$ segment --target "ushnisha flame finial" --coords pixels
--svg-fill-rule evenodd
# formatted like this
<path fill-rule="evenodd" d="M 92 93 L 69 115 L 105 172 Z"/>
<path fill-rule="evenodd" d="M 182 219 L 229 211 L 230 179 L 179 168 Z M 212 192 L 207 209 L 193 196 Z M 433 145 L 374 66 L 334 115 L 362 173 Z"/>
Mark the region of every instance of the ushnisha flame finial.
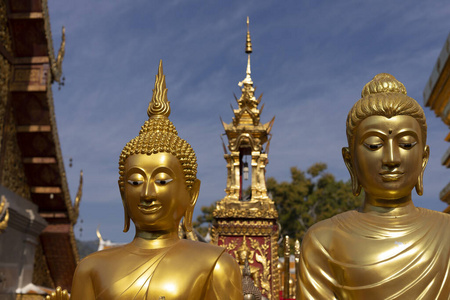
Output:
<path fill-rule="evenodd" d="M 149 118 L 162 117 L 169 117 L 170 113 L 170 103 L 167 98 L 167 93 L 168 89 L 166 88 L 165 75 L 163 74 L 163 70 L 162 59 L 160 61 L 158 69 L 158 73 L 156 76 L 155 85 L 153 90 L 153 94 L 147 112 Z"/>

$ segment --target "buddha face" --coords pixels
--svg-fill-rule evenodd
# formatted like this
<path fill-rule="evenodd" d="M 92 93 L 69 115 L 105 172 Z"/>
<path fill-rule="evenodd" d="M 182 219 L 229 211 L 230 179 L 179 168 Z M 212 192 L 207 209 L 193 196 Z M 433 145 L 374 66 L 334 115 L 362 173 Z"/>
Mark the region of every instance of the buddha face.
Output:
<path fill-rule="evenodd" d="M 391 118 L 387 118 L 383 116 L 370 116 L 363 120 L 356 129 L 354 144 L 352 150 L 344 149 L 344 159 L 353 179 L 365 189 L 366 199 L 396 200 L 410 197 L 412 189 L 417 185 L 422 185 L 421 180 L 429 155 L 429 148 L 423 144 L 420 124 L 413 117 L 405 115 L 398 115 Z"/>
<path fill-rule="evenodd" d="M 181 219 L 187 209 L 193 209 L 198 195 L 198 190 L 194 192 L 197 186 L 196 184 L 190 191 L 186 188 L 185 179 L 182 167 L 178 159 L 171 154 L 163 152 L 151 155 L 141 154 L 136 154 L 132 155 L 126 159 L 124 172 L 125 180 L 124 190 L 122 197 L 129 215 L 135 224 L 137 229 L 149 231 L 162 230 L 167 230 L 171 231 L 176 230 Z"/>
<path fill-rule="evenodd" d="M 242 251 L 237 251 L 238 255 L 239 264 L 243 264 L 242 265 L 245 263 L 245 259 L 249 258 L 248 257 L 248 252 L 245 250 L 240 250 Z"/>

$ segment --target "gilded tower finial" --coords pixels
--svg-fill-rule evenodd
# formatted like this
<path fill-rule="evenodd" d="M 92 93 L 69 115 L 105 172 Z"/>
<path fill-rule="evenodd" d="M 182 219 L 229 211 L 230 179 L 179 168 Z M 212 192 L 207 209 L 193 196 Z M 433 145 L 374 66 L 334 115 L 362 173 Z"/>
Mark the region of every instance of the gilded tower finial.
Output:
<path fill-rule="evenodd" d="M 158 74 L 156 75 L 155 84 L 151 101 L 148 108 L 147 113 L 149 118 L 160 117 L 169 117 L 170 113 L 170 103 L 167 98 L 167 91 L 165 79 L 165 75 L 163 73 L 163 69 L 162 60 L 160 60 L 158 70 Z"/>
<path fill-rule="evenodd" d="M 239 86 L 242 86 L 242 84 L 253 84 L 251 77 L 251 72 L 250 55 L 252 52 L 252 46 L 249 28 L 249 18 L 247 15 L 247 28 L 246 47 L 245 51 L 248 55 L 248 60 L 246 73 L 246 77 L 243 81 L 239 83 Z"/>
<path fill-rule="evenodd" d="M 245 51 L 247 54 L 251 54 L 252 52 L 252 46 L 250 33 L 249 28 L 249 18 L 247 15 L 247 34 L 246 45 L 246 49 Z"/>

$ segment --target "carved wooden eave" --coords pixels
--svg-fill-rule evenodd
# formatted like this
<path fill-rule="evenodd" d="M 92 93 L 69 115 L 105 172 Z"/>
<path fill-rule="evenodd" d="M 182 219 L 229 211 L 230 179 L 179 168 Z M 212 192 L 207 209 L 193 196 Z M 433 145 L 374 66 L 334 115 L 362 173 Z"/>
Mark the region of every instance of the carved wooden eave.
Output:
<path fill-rule="evenodd" d="M 48 225 L 40 236 L 42 247 L 51 276 L 55 285 L 59 285 L 70 290 L 73 273 L 79 259 L 72 227 L 76 222 L 78 217 L 77 208 L 72 205 L 62 156 L 55 115 L 52 90 L 51 86 L 54 81 L 61 82 L 61 68 L 65 45 L 64 28 L 61 46 L 57 58 L 54 53 L 47 0 L 7 0 L 7 14 L 12 43 L 12 49 L 7 55 L 12 66 L 12 73 L 9 90 L 11 103 L 16 124 L 17 140 L 21 154 L 31 200 L 38 205 L 40 215 L 47 221 Z"/>
<path fill-rule="evenodd" d="M 51 75 L 52 75 L 50 79 L 52 84 L 54 81 L 61 83 L 62 69 L 62 63 L 64 58 L 65 50 L 65 27 L 62 28 L 62 39 L 60 47 L 56 58 L 55 55 L 51 30 L 50 20 L 47 0 L 41 0 L 42 2 L 44 18 L 45 32 L 48 48 L 48 54 L 49 58 Z"/>
<path fill-rule="evenodd" d="M 435 112 L 436 116 L 440 117 L 444 123 L 450 127 L 450 33 L 446 40 L 435 65 L 425 87 L 423 94 L 425 106 L 427 106 Z M 444 202 L 450 205 L 450 183 L 450 182 L 440 191 L 440 199 Z M 450 146 L 442 158 L 440 163 L 450 169 Z M 450 131 L 445 138 L 446 142 L 450 142 Z M 450 206 L 444 211 L 450 214 Z"/>
<path fill-rule="evenodd" d="M 441 117 L 444 123 L 450 126 L 450 50 L 450 34 L 449 34 L 430 76 L 425 87 L 423 94 L 425 105 L 429 107 L 435 112 L 436 116 Z"/>

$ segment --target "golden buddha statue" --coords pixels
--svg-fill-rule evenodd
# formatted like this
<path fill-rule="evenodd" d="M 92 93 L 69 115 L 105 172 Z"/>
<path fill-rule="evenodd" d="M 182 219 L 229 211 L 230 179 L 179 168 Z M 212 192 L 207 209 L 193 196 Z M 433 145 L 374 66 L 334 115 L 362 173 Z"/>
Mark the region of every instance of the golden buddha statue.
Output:
<path fill-rule="evenodd" d="M 179 239 L 178 234 L 178 226 L 183 216 L 183 227 L 188 232 L 192 230 L 192 214 L 199 192 L 200 182 L 196 177 L 197 166 L 195 153 L 187 142 L 179 137 L 174 125 L 168 118 L 170 110 L 161 61 L 152 98 L 148 110 L 149 120 L 144 123 L 138 136 L 126 144 L 120 156 L 119 165 L 119 186 L 125 213 L 125 232 L 129 231 L 130 217 L 136 228 L 136 235 L 132 242 L 126 245 L 93 253 L 80 262 L 74 276 L 72 291 L 72 299 L 158 299 L 162 297 L 166 299 L 243 299 L 240 270 L 234 258 L 226 253 L 224 248 L 214 246 L 204 243 Z"/>
<path fill-rule="evenodd" d="M 420 196 L 423 191 L 423 173 L 429 157 L 429 148 L 426 144 L 427 127 L 424 112 L 415 100 L 406 95 L 406 88 L 390 74 L 378 74 L 364 87 L 361 98 L 349 112 L 346 125 L 349 148 L 342 148 L 343 158 L 351 176 L 353 193 L 357 196 L 364 188 L 365 198 L 360 209 L 343 213 L 316 224 L 307 231 L 302 244 L 297 287 L 297 299 L 450 299 L 450 241 L 448 237 L 450 229 L 450 216 L 443 213 L 415 207 L 410 196 L 414 187 Z"/>
<path fill-rule="evenodd" d="M 244 234 L 242 244 L 237 251 L 234 251 L 235 256 L 239 265 L 241 272 L 242 275 L 244 275 L 244 271 L 246 263 L 249 264 L 253 264 L 254 262 L 255 251 L 249 248 L 246 241 L 246 237 Z M 252 265 L 249 265 L 250 275 L 256 287 L 260 288 L 260 272 L 261 272 L 259 268 Z"/>

